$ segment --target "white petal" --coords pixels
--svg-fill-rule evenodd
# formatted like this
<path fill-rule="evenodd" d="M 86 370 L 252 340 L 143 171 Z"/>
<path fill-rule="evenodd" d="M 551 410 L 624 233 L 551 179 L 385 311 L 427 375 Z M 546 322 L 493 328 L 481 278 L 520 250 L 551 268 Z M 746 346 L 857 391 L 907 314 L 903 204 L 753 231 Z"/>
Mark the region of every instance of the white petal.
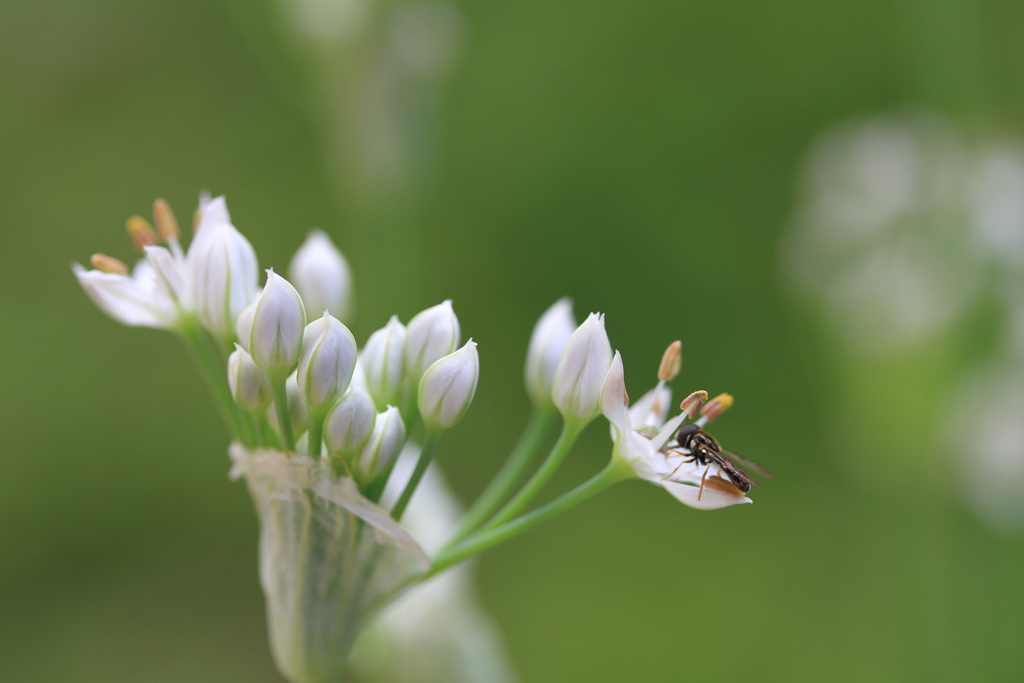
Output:
<path fill-rule="evenodd" d="M 479 377 L 479 356 L 476 344 L 471 338 L 461 349 L 440 359 L 431 365 L 421 379 L 418 392 L 418 403 L 421 416 L 429 429 L 449 429 L 455 426 L 465 414 L 473 401 Z"/>
<path fill-rule="evenodd" d="M 564 297 L 551 306 L 539 319 L 534 328 L 529 345 L 525 369 L 525 384 L 529 395 L 535 406 L 548 407 L 552 405 L 552 389 L 555 371 L 567 344 L 577 326 L 572 311 L 572 300 Z"/>
<path fill-rule="evenodd" d="M 634 402 L 629 409 L 630 419 L 635 428 L 650 427 L 660 428 L 665 421 L 671 404 L 672 390 L 663 382 L 659 382 L 657 386 L 643 395 L 640 399 Z"/>
<path fill-rule="evenodd" d="M 144 250 L 147 262 L 155 275 L 156 286 L 185 310 L 191 310 L 192 308 L 189 278 L 183 264 L 176 259 L 167 248 L 156 246 L 146 246 Z"/>
<path fill-rule="evenodd" d="M 706 487 L 701 493 L 699 487 L 671 482 L 663 482 L 663 487 L 679 501 L 693 508 L 705 510 L 714 510 L 738 504 L 752 503 L 752 500 L 742 495 L 733 495 Z"/>
<path fill-rule="evenodd" d="M 199 207 L 200 217 L 200 222 L 196 230 L 196 234 L 194 240 L 204 233 L 205 228 L 211 225 L 230 224 L 231 220 L 227 206 L 225 197 L 221 196 L 211 199 L 208 194 L 204 192 L 200 197 L 200 203 Z"/>
<path fill-rule="evenodd" d="M 571 336 L 556 369 L 552 387 L 552 400 L 564 417 L 588 423 L 601 412 L 602 390 L 613 356 L 612 349 L 606 333 L 604 316 L 592 313 Z"/>
<path fill-rule="evenodd" d="M 601 394 L 601 411 L 617 430 L 620 435 L 632 433 L 632 427 L 629 413 L 626 407 L 626 394 L 623 365 L 620 353 L 616 350 L 610 366 L 605 376 Z"/>
<path fill-rule="evenodd" d="M 685 418 L 685 414 L 680 414 L 664 424 L 658 434 L 651 440 L 653 446 L 656 450 L 660 450 L 676 432 L 678 430 Z"/>
<path fill-rule="evenodd" d="M 86 293 L 100 309 L 119 322 L 131 326 L 140 326 L 156 328 L 169 328 L 177 322 L 177 315 L 172 302 L 164 295 L 159 293 L 144 279 L 86 269 L 75 263 L 72 267 L 75 274 Z"/>

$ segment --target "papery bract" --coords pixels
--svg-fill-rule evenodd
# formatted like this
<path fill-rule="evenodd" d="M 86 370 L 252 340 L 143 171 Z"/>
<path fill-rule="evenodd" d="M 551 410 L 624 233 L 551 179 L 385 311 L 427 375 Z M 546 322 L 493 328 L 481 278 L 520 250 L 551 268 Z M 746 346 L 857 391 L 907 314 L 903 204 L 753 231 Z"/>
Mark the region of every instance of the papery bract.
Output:
<path fill-rule="evenodd" d="M 382 509 L 362 496 L 351 478 L 335 476 L 328 461 L 269 450 L 248 450 L 235 443 L 229 452 L 234 463 L 232 477 L 245 477 L 260 521 L 260 582 L 266 598 L 272 653 L 279 668 L 292 683 L 334 683 L 342 677 L 352 645 L 368 618 L 391 600 L 406 585 L 428 569 L 430 563 L 418 543 Z"/>

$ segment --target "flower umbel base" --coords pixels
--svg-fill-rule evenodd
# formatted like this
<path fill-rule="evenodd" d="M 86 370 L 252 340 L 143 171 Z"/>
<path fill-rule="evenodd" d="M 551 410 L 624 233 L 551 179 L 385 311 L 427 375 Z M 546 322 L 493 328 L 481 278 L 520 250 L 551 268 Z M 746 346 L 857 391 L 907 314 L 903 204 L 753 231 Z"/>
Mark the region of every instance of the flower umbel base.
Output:
<path fill-rule="evenodd" d="M 268 449 L 248 450 L 236 442 L 229 450 L 233 463 L 232 478 L 244 477 L 254 501 L 260 523 L 260 580 L 266 598 L 272 651 L 277 666 L 292 683 L 333 683 L 340 680 L 353 644 L 368 617 L 390 601 L 417 575 L 429 570 L 428 558 L 416 541 L 383 510 L 361 495 L 352 479 L 333 477 L 329 462 Z"/>

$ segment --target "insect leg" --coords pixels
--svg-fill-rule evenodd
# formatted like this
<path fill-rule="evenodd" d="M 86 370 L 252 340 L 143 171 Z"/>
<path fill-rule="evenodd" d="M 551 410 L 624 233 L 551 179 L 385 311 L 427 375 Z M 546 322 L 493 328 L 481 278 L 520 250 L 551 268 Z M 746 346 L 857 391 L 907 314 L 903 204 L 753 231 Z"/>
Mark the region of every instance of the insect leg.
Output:
<path fill-rule="evenodd" d="M 694 462 L 692 458 L 691 460 L 685 460 L 681 461 L 679 465 L 669 474 L 662 478 L 661 481 L 669 480 L 671 477 L 675 475 L 677 471 L 681 468 L 683 464 L 688 464 Z"/>
<path fill-rule="evenodd" d="M 711 463 L 709 463 L 705 470 L 701 480 L 700 490 L 699 491 L 697 500 L 700 501 L 705 484 L 705 482 L 708 472 L 710 469 Z"/>

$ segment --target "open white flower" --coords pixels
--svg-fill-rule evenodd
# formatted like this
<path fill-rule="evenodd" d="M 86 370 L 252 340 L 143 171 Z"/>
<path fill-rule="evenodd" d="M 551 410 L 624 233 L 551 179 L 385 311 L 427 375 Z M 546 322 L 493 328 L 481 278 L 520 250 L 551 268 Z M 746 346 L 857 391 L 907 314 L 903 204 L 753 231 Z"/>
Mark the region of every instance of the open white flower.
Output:
<path fill-rule="evenodd" d="M 238 310 L 255 297 L 256 260 L 252 247 L 231 225 L 224 197 L 212 199 L 201 197 L 200 222 L 187 254 L 180 246 L 177 222 L 167 202 L 158 199 L 154 204 L 154 217 L 160 237 L 144 218 L 136 216 L 128 220 L 128 231 L 135 245 L 145 255 L 131 270 L 118 260 L 101 254 L 93 255 L 93 269 L 89 270 L 76 263 L 71 266 L 82 287 L 98 307 L 117 321 L 127 325 L 176 330 L 198 313 L 205 326 L 226 339 L 232 331 Z M 160 239 L 168 246 L 155 246 Z"/>
<path fill-rule="evenodd" d="M 86 293 L 99 308 L 113 319 L 125 325 L 167 329 L 174 328 L 180 320 L 171 298 L 159 287 L 154 270 L 146 260 L 140 260 L 130 274 L 104 271 L 97 269 L 88 270 L 76 262 L 72 265 L 72 269 Z"/>
<path fill-rule="evenodd" d="M 130 231 L 137 246 L 141 248 L 144 257 L 136 263 L 130 274 L 126 265 L 111 257 L 100 254 L 93 255 L 91 262 L 94 267 L 91 271 L 76 263 L 71 268 L 86 292 L 100 309 L 122 324 L 163 329 L 175 329 L 194 312 L 191 282 L 185 256 L 177 240 L 177 234 L 162 229 L 161 234 L 168 242 L 170 249 L 153 245 L 156 235 L 146 221 L 138 216 L 129 221 Z M 158 200 L 159 216 L 165 221 L 170 208 Z"/>
<path fill-rule="evenodd" d="M 612 425 L 613 457 L 628 463 L 639 477 L 661 486 L 681 502 L 698 509 L 716 509 L 752 501 L 727 484 L 728 480 L 716 465 L 700 466 L 695 463 L 687 465 L 679 455 L 671 456 L 666 453 L 666 447 L 689 413 L 689 408 L 667 422 L 663 422 L 671 396 L 663 382 L 642 398 L 631 411 L 628 406 L 621 355 L 616 351 L 606 377 L 601 399 L 602 412 Z M 702 492 L 700 486 L 703 478 L 705 484 Z"/>

